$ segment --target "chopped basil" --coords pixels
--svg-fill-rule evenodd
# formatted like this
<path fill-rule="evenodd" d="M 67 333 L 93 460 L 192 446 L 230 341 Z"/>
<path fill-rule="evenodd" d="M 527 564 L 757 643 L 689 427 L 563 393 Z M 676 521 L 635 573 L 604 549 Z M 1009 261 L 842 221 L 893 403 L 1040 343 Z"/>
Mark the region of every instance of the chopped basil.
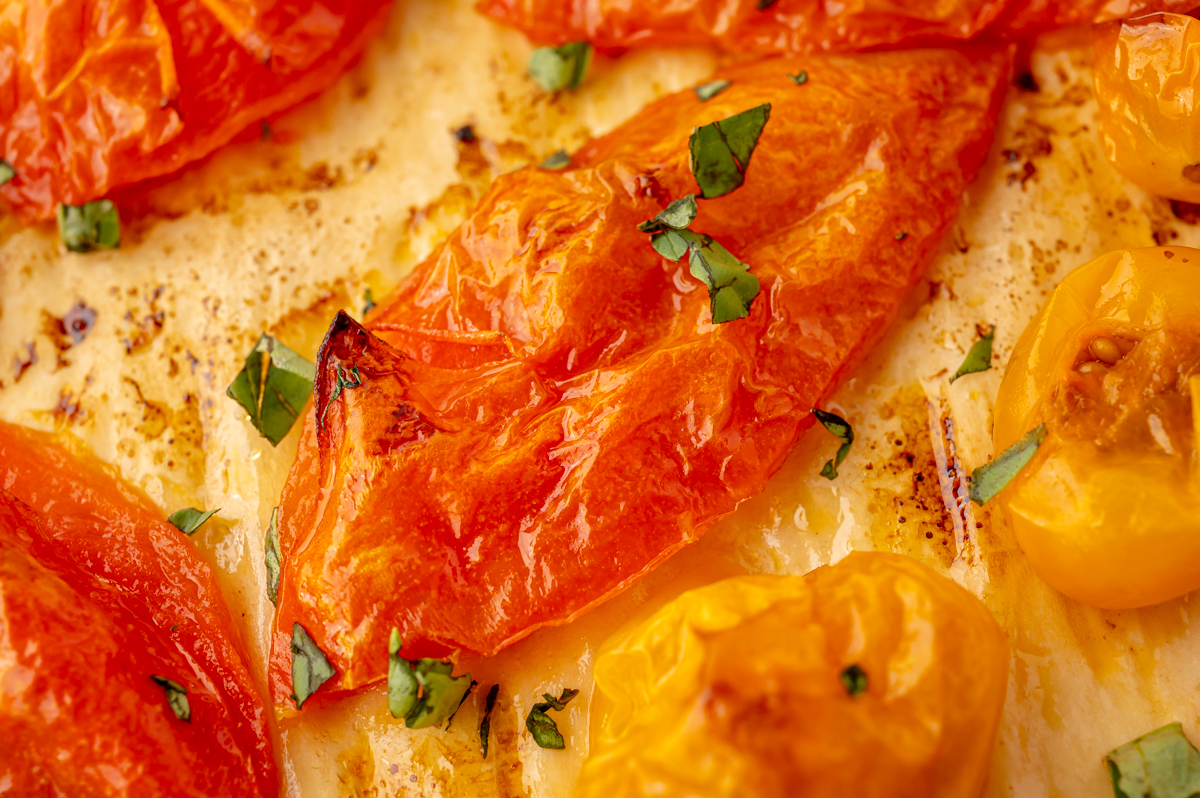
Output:
<path fill-rule="evenodd" d="M 184 508 L 170 515 L 167 520 L 183 533 L 190 536 L 211 517 L 218 512 L 219 508 L 205 512 L 192 508 Z"/>
<path fill-rule="evenodd" d="M 833 435 L 842 443 L 837 452 L 834 459 L 827 461 L 819 474 L 823 477 L 832 481 L 839 475 L 837 469 L 846 458 L 854 439 L 854 434 L 851 426 L 846 420 L 835 414 L 813 408 L 812 412 L 828 432 Z"/>
<path fill-rule="evenodd" d="M 315 374 L 314 365 L 269 335 L 263 334 L 246 357 L 243 368 L 228 387 L 226 394 L 246 410 L 254 427 L 275 446 L 287 435 L 312 393 Z"/>
<path fill-rule="evenodd" d="M 458 704 L 446 722 L 445 730 L 449 730 L 453 720 L 462 706 L 478 684 L 478 682 L 471 680 L 467 689 L 463 694 Z"/>
<path fill-rule="evenodd" d="M 788 77 L 797 85 L 803 85 L 807 83 L 809 79 L 808 74 L 806 70 L 800 70 L 797 74 L 793 75 L 788 72 Z"/>
<path fill-rule="evenodd" d="M 279 578 L 280 580 L 281 554 L 278 538 L 278 521 L 279 507 L 275 507 L 272 511 L 264 545 L 264 557 L 267 579 L 267 595 L 273 605 L 277 605 Z"/>
<path fill-rule="evenodd" d="M 0 160 L 0 186 L 1 186 L 7 183 L 15 177 L 15 171 L 9 163 L 4 160 Z"/>
<path fill-rule="evenodd" d="M 527 72 L 542 88 L 549 92 L 576 88 L 582 83 L 592 59 L 593 49 L 589 42 L 570 42 L 559 47 L 542 47 L 535 50 L 530 59 Z"/>
<path fill-rule="evenodd" d="M 638 231 L 645 233 L 656 233 L 668 229 L 682 230 L 687 229 L 694 220 L 698 212 L 695 195 L 688 195 L 671 203 L 653 219 L 638 225 Z"/>
<path fill-rule="evenodd" d="M 377 305 L 374 299 L 372 289 L 369 287 L 364 290 L 363 298 L 364 304 L 362 313 L 364 317 L 373 310 Z"/>
<path fill-rule="evenodd" d="M 571 157 L 562 149 L 549 156 L 540 164 L 540 168 L 556 171 L 564 169 L 571 165 Z"/>
<path fill-rule="evenodd" d="M 651 239 L 651 243 L 655 250 L 663 257 L 673 262 L 677 262 L 689 251 L 689 241 L 675 231 L 669 230 L 665 232 L 653 235 Z"/>
<path fill-rule="evenodd" d="M 693 90 L 700 101 L 706 102 L 722 92 L 732 84 L 727 80 L 715 80 L 696 86 Z"/>
<path fill-rule="evenodd" d="M 539 747 L 560 750 L 565 748 L 565 739 L 559 731 L 555 722 L 546 713 L 550 710 L 563 711 L 568 703 L 579 694 L 579 690 L 573 689 L 564 689 L 559 698 L 555 698 L 550 694 L 543 694 L 544 702 L 539 702 L 533 706 L 526 720 L 526 727 Z"/>
<path fill-rule="evenodd" d="M 347 376 L 340 365 L 336 369 L 336 377 L 334 389 L 323 409 L 318 422 L 319 430 L 323 425 L 324 419 L 329 409 L 345 389 L 353 389 L 361 386 L 362 380 L 357 366 L 351 367 L 350 372 L 352 378 Z"/>
<path fill-rule="evenodd" d="M 1044 423 L 1030 431 L 991 462 L 976 469 L 971 476 L 969 494 L 972 500 L 981 506 L 998 494 L 1027 465 L 1046 436 L 1047 432 Z"/>
<path fill-rule="evenodd" d="M 689 272 L 708 287 L 713 323 L 721 324 L 748 316 L 753 301 L 759 294 L 760 280 L 748 271 L 750 267 L 739 260 L 709 236 L 695 233 L 688 230 L 668 229 L 651 237 L 651 243 L 659 254 L 675 263 L 685 254 L 689 254 Z M 667 214 L 679 200 L 666 210 Z"/>
<path fill-rule="evenodd" d="M 299 623 L 294 623 L 291 643 L 293 698 L 297 709 L 300 709 L 310 696 L 323 684 L 334 676 L 337 671 L 329 662 L 325 655 Z"/>
<path fill-rule="evenodd" d="M 908 231 L 901 231 L 895 235 L 895 241 L 903 241 L 907 239 L 909 235 Z"/>
<path fill-rule="evenodd" d="M 843 670 L 840 676 L 841 681 L 847 692 L 851 697 L 855 697 L 863 693 L 867 690 L 867 676 L 861 667 L 856 664 L 853 664 Z"/>
<path fill-rule="evenodd" d="M 1115 798 L 1192 798 L 1200 793 L 1200 752 L 1185 738 L 1180 723 L 1172 723 L 1138 738 L 1108 753 L 1104 759 L 1109 768 Z"/>
<path fill-rule="evenodd" d="M 479 733 L 482 758 L 486 760 L 488 754 L 491 716 L 497 701 L 499 689 L 499 685 L 495 684 L 490 689 L 487 696 L 484 714 L 480 724 Z"/>
<path fill-rule="evenodd" d="M 979 338 L 974 344 L 956 373 L 950 379 L 951 383 L 965 375 L 990 370 L 993 351 L 993 342 L 995 329 L 994 325 L 989 328 L 988 332 Z"/>
<path fill-rule="evenodd" d="M 769 119 L 771 104 L 763 104 L 721 120 L 695 128 L 689 140 L 691 167 L 703 198 L 715 198 L 729 194 L 744 184 L 745 174 L 763 129 Z"/>
<path fill-rule="evenodd" d="M 59 204 L 57 210 L 57 220 L 60 239 L 70 252 L 85 253 L 100 249 L 114 249 L 120 247 L 120 222 L 118 212 L 115 206 L 110 200 L 103 199 L 78 206 Z"/>
<path fill-rule="evenodd" d="M 170 679 L 152 674 L 150 678 L 156 683 L 164 688 L 168 703 L 177 718 L 185 722 L 190 722 L 191 715 L 189 702 L 186 696 L 188 692 L 183 686 Z"/>
<path fill-rule="evenodd" d="M 475 684 L 468 673 L 458 677 L 451 676 L 454 664 L 435 659 L 425 658 L 411 661 L 398 656 L 402 645 L 398 628 L 393 628 L 389 640 L 388 707 L 393 717 L 404 719 L 407 728 L 418 729 L 441 725 L 452 717 Z"/>

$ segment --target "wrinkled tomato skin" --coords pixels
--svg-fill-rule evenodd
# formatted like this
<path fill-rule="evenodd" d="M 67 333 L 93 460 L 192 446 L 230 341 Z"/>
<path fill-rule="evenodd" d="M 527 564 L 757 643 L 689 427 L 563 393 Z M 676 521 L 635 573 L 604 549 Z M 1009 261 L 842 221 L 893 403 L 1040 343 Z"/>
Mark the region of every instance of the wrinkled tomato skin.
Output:
<path fill-rule="evenodd" d="M 630 798 L 653 795 L 663 798 L 843 798 L 966 798 L 984 793 L 1008 680 L 1009 657 L 1006 637 L 986 607 L 971 593 L 917 561 L 897 554 L 854 552 L 834 565 L 819 568 L 804 576 L 746 576 L 732 578 L 686 593 L 651 616 L 617 632 L 601 646 L 595 661 L 588 754 L 575 793 L 578 798 Z M 854 665 L 865 675 L 866 691 L 850 696 L 841 674 Z"/>
<path fill-rule="evenodd" d="M 762 10 L 759 0 L 678 0 L 669 3 L 649 0 L 479 0 L 478 10 L 507 25 L 517 28 L 539 44 L 558 44 L 585 39 L 604 51 L 643 46 L 715 46 L 732 53 L 780 53 L 839 52 L 962 41 L 985 35 L 1009 37 L 1027 36 L 1051 28 L 1160 10 L 1188 11 L 1193 0 L 1128 0 L 1119 4 L 1104 0 L 897 0 L 861 0 L 835 4 L 820 0 L 778 0 Z"/>
<path fill-rule="evenodd" d="M 279 3 L 266 0 L 77 0 L 52 4 L 45 0 L 10 5 L 11 12 L 0 16 L 0 157 L 15 169 L 17 177 L 0 187 L 0 198 L 27 220 L 50 219 L 58 202 L 78 205 L 105 196 L 114 189 L 173 172 L 221 147 L 245 128 L 332 85 L 383 25 L 391 0 Z"/>
<path fill-rule="evenodd" d="M 1153 194 L 1191 202 L 1200 202 L 1200 108 L 1195 100 L 1200 89 L 1200 20 L 1181 14 L 1155 14 L 1098 26 L 1093 34 L 1096 54 L 1094 81 L 1098 107 L 1097 119 L 1101 143 L 1109 160 L 1125 178 Z"/>
<path fill-rule="evenodd" d="M 457 650 L 491 654 L 543 626 L 565 623 L 633 582 L 761 489 L 811 420 L 811 412 L 886 328 L 906 292 L 918 281 L 986 152 L 1010 65 L 1006 49 L 759 62 L 718 73 L 733 84 L 704 104 L 689 90 L 651 104 L 628 123 L 583 148 L 564 172 L 529 168 L 499 178 L 469 219 L 372 316 L 367 331 L 343 315 L 333 324 L 318 357 L 314 415 L 324 418 L 319 435 L 311 414 L 282 499 L 280 538 L 285 560 L 272 650 L 271 687 L 280 706 L 290 692 L 291 624 L 301 623 L 338 669 L 338 679 L 323 690 L 358 687 L 386 674 L 388 631 L 396 625 L 414 656 Z M 706 289 L 679 264 L 659 258 L 637 225 L 696 189 L 686 146 L 693 128 L 766 102 L 773 108 L 741 188 L 721 199 L 703 200 L 692 229 L 711 235 L 752 268 L 763 286 L 748 319 L 713 326 Z M 787 75 L 806 68 L 810 81 L 800 88 Z"/>
<path fill-rule="evenodd" d="M 1040 423 L 1046 423 L 1048 435 L 1031 461 L 997 498 L 1010 518 L 1017 541 L 1039 575 L 1058 590 L 1083 603 L 1113 609 L 1149 606 L 1200 588 L 1200 465 L 1196 461 L 1196 418 L 1200 368 L 1200 250 L 1180 246 L 1111 252 L 1070 273 L 1022 334 L 1007 365 L 996 403 L 994 450 L 999 453 Z M 1117 363 L 1087 377 L 1079 373 L 1080 354 L 1096 336 L 1143 339 Z M 1141 348 L 1156 344 L 1169 358 L 1150 358 Z"/>
<path fill-rule="evenodd" d="M 0 685 L 0 738 L 21 743 L 0 745 L 0 781 L 11 795 L 168 796 L 278 796 L 279 785 L 265 709 L 237 643 L 233 622 L 211 572 L 184 535 L 164 521 L 161 513 L 143 496 L 114 478 L 101 463 L 53 437 L 0 423 Z M 153 673 L 186 687 L 191 723 L 180 721 L 168 706 L 165 689 L 150 679 Z"/>

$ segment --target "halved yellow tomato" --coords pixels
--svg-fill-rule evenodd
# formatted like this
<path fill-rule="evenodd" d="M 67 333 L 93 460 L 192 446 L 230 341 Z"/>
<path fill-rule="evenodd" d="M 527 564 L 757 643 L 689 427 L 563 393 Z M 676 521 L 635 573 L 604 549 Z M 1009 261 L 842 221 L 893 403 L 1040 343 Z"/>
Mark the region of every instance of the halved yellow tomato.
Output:
<path fill-rule="evenodd" d="M 995 451 L 1000 452 L 1037 425 L 1045 424 L 1047 435 L 1031 461 L 998 496 L 1009 512 L 1018 542 L 1035 569 L 1049 583 L 1074 599 L 1103 608 L 1128 608 L 1156 604 L 1200 587 L 1200 472 L 1196 451 L 1200 362 L 1200 249 L 1163 247 L 1108 253 L 1069 274 L 1022 334 L 1011 357 L 998 394 L 994 433 Z"/>

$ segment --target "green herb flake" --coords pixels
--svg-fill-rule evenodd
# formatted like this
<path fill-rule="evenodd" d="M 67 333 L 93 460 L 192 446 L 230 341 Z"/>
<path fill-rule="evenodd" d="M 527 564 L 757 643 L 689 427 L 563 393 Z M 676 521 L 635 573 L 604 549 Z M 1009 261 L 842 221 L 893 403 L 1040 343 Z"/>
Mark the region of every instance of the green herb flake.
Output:
<path fill-rule="evenodd" d="M 535 703 L 526 719 L 526 727 L 539 747 L 546 749 L 555 749 L 560 750 L 565 748 L 565 739 L 559 731 L 555 722 L 546 713 L 550 710 L 563 711 L 568 703 L 579 694 L 579 690 L 573 689 L 564 689 L 559 698 L 555 698 L 550 694 L 543 694 L 544 702 Z"/>
<path fill-rule="evenodd" d="M 973 345 L 960 367 L 950 379 L 951 383 L 965 375 L 990 370 L 993 351 L 993 344 L 995 329 L 994 324 Z"/>
<path fill-rule="evenodd" d="M 110 200 L 103 199 L 78 206 L 59 204 L 57 208 L 57 221 L 60 238 L 65 247 L 72 252 L 85 253 L 103 249 L 114 249 L 120 246 L 120 223 L 118 211 Z"/>
<path fill-rule="evenodd" d="M 264 542 L 264 557 L 267 579 L 267 595 L 273 605 L 277 605 L 278 592 L 281 564 L 281 552 L 278 537 L 278 522 L 279 506 L 272 509 L 268 530 Z"/>
<path fill-rule="evenodd" d="M 589 42 L 570 42 L 559 47 L 540 47 L 532 53 L 528 66 L 528 74 L 547 92 L 556 92 L 560 90 L 577 88 L 583 81 L 592 59 L 593 49 Z"/>
<path fill-rule="evenodd" d="M 901 231 L 895 235 L 895 240 L 899 242 L 906 240 L 909 236 L 908 231 Z"/>
<path fill-rule="evenodd" d="M 260 122 L 260 140 L 264 142 L 270 140 L 273 134 L 272 126 L 265 120 Z"/>
<path fill-rule="evenodd" d="M 694 87 L 693 90 L 697 97 L 702 102 L 706 102 L 721 93 L 731 85 L 731 82 L 727 80 L 714 80 Z"/>
<path fill-rule="evenodd" d="M 312 393 L 316 369 L 313 364 L 269 335 L 264 334 L 258 340 L 246 358 L 242 369 L 228 387 L 226 394 L 240 405 L 249 414 L 251 423 L 273 445 L 277 445 L 287 435 Z"/>
<path fill-rule="evenodd" d="M 152 674 L 150 679 L 165 689 L 168 704 L 178 719 L 184 722 L 190 722 L 191 716 L 190 705 L 186 696 L 188 692 L 183 686 L 170 679 Z"/>
<path fill-rule="evenodd" d="M 993 498 L 1014 479 L 1017 475 L 1030 461 L 1047 434 L 1043 423 L 1029 432 L 992 461 L 976 469 L 971 476 L 969 493 L 971 500 L 981 506 Z"/>
<path fill-rule="evenodd" d="M 763 129 L 770 117 L 771 104 L 763 104 L 721 120 L 695 128 L 689 140 L 691 167 L 704 199 L 725 196 L 743 185 L 746 171 Z"/>
<path fill-rule="evenodd" d="M 480 724 L 479 733 L 482 758 L 486 760 L 489 748 L 489 741 L 491 720 L 491 716 L 497 701 L 499 690 L 499 685 L 495 684 L 490 689 L 486 698 L 486 702 L 484 714 Z"/>
<path fill-rule="evenodd" d="M 765 10 L 769 8 L 775 4 L 778 0 L 758 0 L 757 6 L 758 10 Z"/>
<path fill-rule="evenodd" d="M 205 512 L 189 507 L 177 511 L 169 516 L 167 520 L 183 533 L 190 536 L 212 516 L 219 512 L 219 508 Z"/>
<path fill-rule="evenodd" d="M 416 729 L 438 726 L 449 721 L 457 711 L 475 684 L 469 673 L 458 677 L 451 676 L 454 664 L 435 659 L 425 658 L 411 661 L 398 656 L 402 645 L 399 630 L 393 627 L 389 641 L 388 708 L 393 717 L 403 718 L 407 728 Z"/>
<path fill-rule="evenodd" d="M 16 173 L 12 166 L 6 160 L 0 160 L 0 186 L 4 185 L 14 178 Z"/>
<path fill-rule="evenodd" d="M 453 720 L 467 699 L 478 685 L 478 682 L 471 680 L 467 689 L 464 693 L 458 704 L 450 715 L 446 722 L 445 730 L 448 731 L 450 728 Z"/>
<path fill-rule="evenodd" d="M 793 75 L 788 72 L 788 77 L 797 85 L 803 85 L 807 83 L 809 79 L 808 74 L 806 70 L 800 70 L 797 74 Z"/>
<path fill-rule="evenodd" d="M 364 304 L 362 313 L 364 317 L 371 312 L 377 305 L 374 298 L 372 289 L 368 287 L 364 290 L 363 298 Z"/>
<path fill-rule="evenodd" d="M 301 708 L 311 695 L 323 684 L 334 676 L 337 672 L 304 628 L 298 623 L 294 623 L 291 643 L 293 698 L 297 709 Z"/>
<path fill-rule="evenodd" d="M 689 254 L 689 272 L 705 284 L 709 291 L 711 312 L 713 323 L 720 324 L 747 317 L 753 302 L 760 292 L 760 280 L 749 272 L 749 266 L 739 260 L 710 237 L 687 230 L 670 228 L 651 237 L 651 244 L 660 255 L 675 263 L 685 254 Z M 672 204 L 663 214 L 670 212 L 680 200 Z M 657 223 L 661 214 L 648 225 Z"/>
<path fill-rule="evenodd" d="M 651 220 L 638 224 L 638 231 L 645 233 L 655 233 L 670 229 L 678 230 L 687 229 L 697 216 L 698 208 L 695 195 L 687 195 L 682 198 L 672 202 Z"/>
<path fill-rule="evenodd" d="M 1200 752 L 1185 738 L 1180 723 L 1172 723 L 1138 738 L 1108 753 L 1105 757 L 1110 773 L 1115 798 L 1193 798 L 1200 793 Z"/>
<path fill-rule="evenodd" d="M 867 689 L 867 676 L 864 670 L 858 664 L 852 664 L 840 673 L 840 679 L 848 694 L 852 698 L 864 693 Z"/>
<path fill-rule="evenodd" d="M 571 157 L 562 149 L 549 156 L 540 164 L 540 168 L 555 171 L 559 171 L 564 169 L 571 165 Z"/>
<path fill-rule="evenodd" d="M 827 431 L 839 440 L 841 444 L 833 460 L 827 461 L 819 474 L 823 477 L 832 481 L 839 475 L 837 469 L 846 458 L 854 439 L 854 433 L 850 424 L 844 419 L 838 415 L 814 408 L 812 412 Z"/>
<path fill-rule="evenodd" d="M 362 379 L 357 365 L 352 367 L 348 376 L 339 364 L 336 369 L 336 376 L 334 389 L 323 409 L 318 422 L 318 429 L 323 427 L 325 417 L 329 409 L 340 396 L 345 389 L 354 389 L 362 386 Z"/>

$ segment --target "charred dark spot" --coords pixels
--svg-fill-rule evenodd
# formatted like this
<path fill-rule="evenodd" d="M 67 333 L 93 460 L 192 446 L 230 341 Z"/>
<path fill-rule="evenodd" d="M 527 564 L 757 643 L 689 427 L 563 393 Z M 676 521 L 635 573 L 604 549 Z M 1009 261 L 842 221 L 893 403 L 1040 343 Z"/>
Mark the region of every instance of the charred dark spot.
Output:
<path fill-rule="evenodd" d="M 84 341 L 94 326 L 97 316 L 96 311 L 81 302 L 77 302 L 61 320 L 63 331 L 71 338 L 73 345 L 78 345 Z"/>
<path fill-rule="evenodd" d="M 473 127 L 468 124 L 456 129 L 453 134 L 459 143 L 475 143 L 478 139 Z"/>

